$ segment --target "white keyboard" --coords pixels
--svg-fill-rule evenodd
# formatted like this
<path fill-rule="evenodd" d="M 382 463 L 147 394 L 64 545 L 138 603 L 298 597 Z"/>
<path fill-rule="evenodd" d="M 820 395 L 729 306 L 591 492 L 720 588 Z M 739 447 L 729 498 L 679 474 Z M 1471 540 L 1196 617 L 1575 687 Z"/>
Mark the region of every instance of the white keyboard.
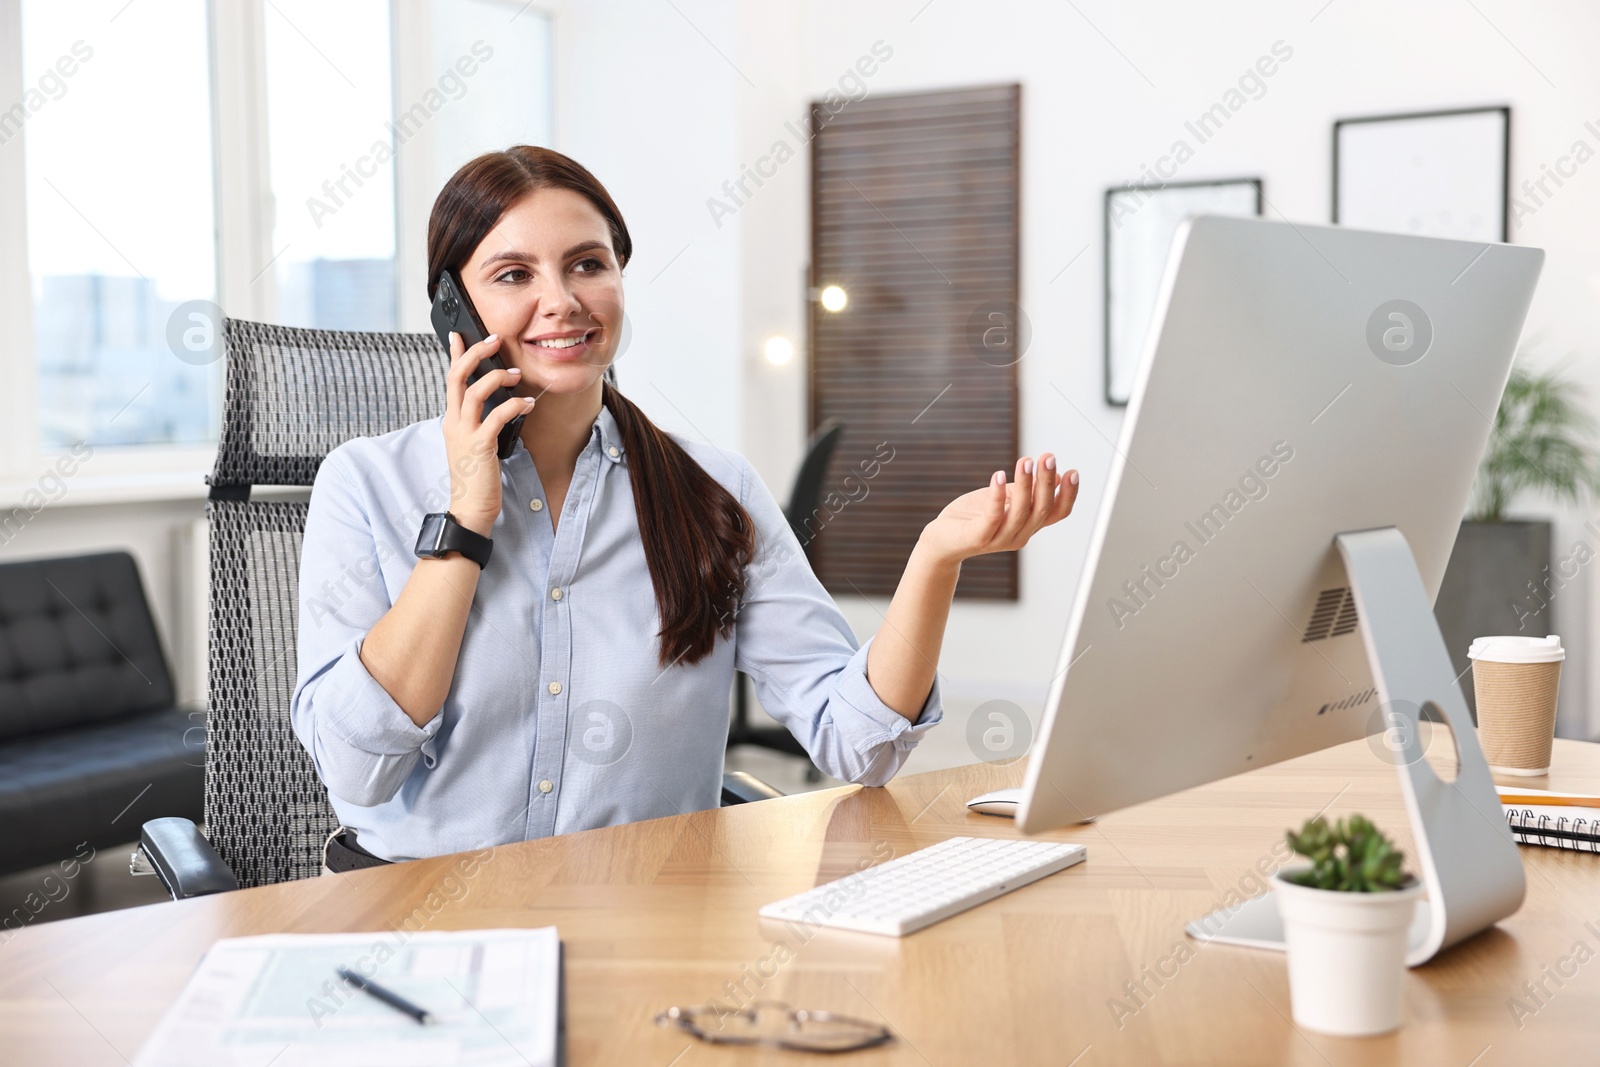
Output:
<path fill-rule="evenodd" d="M 758 914 L 765 918 L 901 937 L 1083 861 L 1087 854 L 1084 845 L 1036 840 L 1011 840 L 956 837 L 765 906 Z"/>

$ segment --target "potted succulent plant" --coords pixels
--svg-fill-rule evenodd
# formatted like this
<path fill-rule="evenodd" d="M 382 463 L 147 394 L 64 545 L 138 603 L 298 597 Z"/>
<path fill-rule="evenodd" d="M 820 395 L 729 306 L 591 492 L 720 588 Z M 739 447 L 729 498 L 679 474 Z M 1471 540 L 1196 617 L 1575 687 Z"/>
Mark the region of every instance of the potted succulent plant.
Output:
<path fill-rule="evenodd" d="M 1364 1036 L 1392 1031 L 1403 1023 L 1402 991 L 1408 931 L 1423 884 L 1403 869 L 1404 854 L 1364 816 L 1354 815 L 1331 824 L 1321 815 L 1307 821 L 1299 833 L 1287 832 L 1289 848 L 1311 862 L 1274 875 L 1274 889 L 1285 932 L 1293 1019 L 1305 1029 L 1341 1036 Z"/>
<path fill-rule="evenodd" d="M 1466 654 L 1472 640 L 1482 635 L 1546 636 L 1556 629 L 1549 606 L 1588 557 L 1553 559 L 1551 521 L 1507 519 L 1506 512 L 1519 495 L 1530 490 L 1558 502 L 1577 504 L 1600 488 L 1600 460 L 1593 446 L 1595 426 L 1582 405 L 1582 390 L 1555 370 L 1533 372 L 1517 365 L 1510 375 L 1479 470 L 1468 517 L 1462 522 L 1434 609 L 1457 672 L 1465 672 L 1470 662 Z M 1600 553 L 1600 540 L 1585 534 L 1586 551 Z M 1462 691 L 1475 716 L 1475 693 L 1470 683 Z"/>

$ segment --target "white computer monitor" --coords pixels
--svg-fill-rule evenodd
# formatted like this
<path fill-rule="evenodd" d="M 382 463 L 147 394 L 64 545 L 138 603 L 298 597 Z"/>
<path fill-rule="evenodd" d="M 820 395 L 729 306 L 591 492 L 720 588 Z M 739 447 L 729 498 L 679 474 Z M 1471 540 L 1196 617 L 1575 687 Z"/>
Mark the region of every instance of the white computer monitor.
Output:
<path fill-rule="evenodd" d="M 1431 612 L 1544 258 L 1540 249 L 1374 233 L 1255 219 L 1200 216 L 1185 223 L 1174 240 L 1151 333 L 1139 366 L 1018 810 L 1020 828 L 1036 833 L 1361 737 L 1405 716 L 1432 715 L 1471 735 L 1472 727 Z M 1453 899 L 1450 920 L 1420 912 L 1413 935 L 1413 963 L 1516 909 L 1523 892 L 1521 869 L 1474 738 L 1457 779 L 1443 786 L 1411 752 L 1401 773 L 1432 900 Z M 1216 939 L 1274 945 L 1275 913 L 1240 917 Z M 1488 886 L 1450 888 L 1455 869 L 1488 862 Z"/>

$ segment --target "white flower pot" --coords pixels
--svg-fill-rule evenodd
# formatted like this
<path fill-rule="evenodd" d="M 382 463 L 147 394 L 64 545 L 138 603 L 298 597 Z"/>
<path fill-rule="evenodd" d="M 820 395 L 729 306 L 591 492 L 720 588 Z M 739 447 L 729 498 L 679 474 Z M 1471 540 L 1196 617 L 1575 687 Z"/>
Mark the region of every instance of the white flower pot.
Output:
<path fill-rule="evenodd" d="M 1400 890 L 1371 893 L 1333 891 L 1298 885 L 1283 878 L 1309 868 L 1280 871 L 1272 880 L 1287 943 L 1289 980 L 1294 1022 L 1306 1029 L 1337 1036 L 1367 1036 L 1396 1030 L 1403 1022 L 1403 987 L 1408 931 L 1423 887 L 1420 881 Z"/>

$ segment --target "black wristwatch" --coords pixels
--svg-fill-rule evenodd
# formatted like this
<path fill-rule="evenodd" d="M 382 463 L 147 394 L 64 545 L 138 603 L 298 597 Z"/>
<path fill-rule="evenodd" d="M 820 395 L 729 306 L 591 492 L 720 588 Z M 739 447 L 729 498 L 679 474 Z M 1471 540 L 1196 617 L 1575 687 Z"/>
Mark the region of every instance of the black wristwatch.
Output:
<path fill-rule="evenodd" d="M 420 558 L 443 558 L 447 553 L 456 552 L 478 564 L 482 570 L 487 564 L 491 556 L 493 541 L 460 525 L 451 513 L 430 513 L 424 516 L 414 553 Z"/>

